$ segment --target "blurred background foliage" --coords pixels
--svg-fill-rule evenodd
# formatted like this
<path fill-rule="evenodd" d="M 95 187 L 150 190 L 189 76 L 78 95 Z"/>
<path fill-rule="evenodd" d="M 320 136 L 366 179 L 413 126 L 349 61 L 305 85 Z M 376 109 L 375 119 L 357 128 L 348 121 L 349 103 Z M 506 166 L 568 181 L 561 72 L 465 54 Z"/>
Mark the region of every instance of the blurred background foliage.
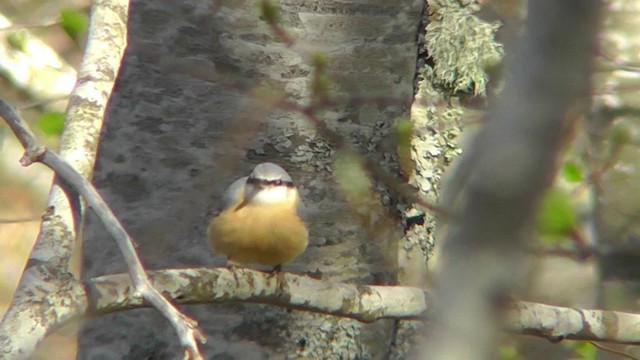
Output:
<path fill-rule="evenodd" d="M 75 82 L 76 72 L 82 58 L 88 20 L 90 0 L 63 0 L 57 1 L 7 0 L 0 2 L 0 95 L 20 110 L 21 114 L 30 124 L 41 142 L 55 149 L 63 127 L 65 110 L 68 96 Z M 51 172 L 39 163 L 25 169 L 19 165 L 18 160 L 22 154 L 22 149 L 6 125 L 0 121 L 0 314 L 4 314 L 9 304 L 38 233 L 40 218 L 46 208 L 46 199 L 52 178 Z M 39 359 L 69 359 L 75 357 L 74 331 L 68 329 L 52 336 L 33 358 Z"/>

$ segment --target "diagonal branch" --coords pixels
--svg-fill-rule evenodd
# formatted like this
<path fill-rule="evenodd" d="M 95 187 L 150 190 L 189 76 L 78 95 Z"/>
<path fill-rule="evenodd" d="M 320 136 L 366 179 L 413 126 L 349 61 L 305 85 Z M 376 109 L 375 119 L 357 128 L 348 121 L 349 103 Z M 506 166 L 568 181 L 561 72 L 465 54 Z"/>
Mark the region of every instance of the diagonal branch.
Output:
<path fill-rule="evenodd" d="M 146 276 L 144 269 L 133 245 L 133 241 L 117 219 L 111 210 L 95 189 L 92 184 L 64 160 L 55 153 L 43 147 L 38 146 L 33 134 L 26 123 L 22 120 L 6 101 L 0 98 L 0 114 L 7 122 L 25 148 L 25 155 L 20 161 L 25 167 L 34 162 L 40 162 L 52 169 L 57 175 L 82 196 L 104 224 L 106 228 L 115 239 L 123 255 L 129 271 L 129 275 L 133 281 L 135 292 L 152 304 L 169 320 L 176 330 L 180 339 L 181 343 L 189 354 L 196 358 L 200 356 L 196 340 L 204 341 L 204 334 L 197 329 L 197 323 L 182 314 L 159 293 L 151 284 Z"/>
<path fill-rule="evenodd" d="M 185 350 L 185 358 L 201 359 L 196 340 L 204 341 L 204 335 L 198 330 L 195 322 L 183 315 L 160 294 L 149 282 L 130 238 L 112 212 L 86 178 L 90 178 L 107 101 L 110 95 L 126 43 L 128 0 L 96 0 L 93 5 L 86 52 L 66 116 L 65 128 L 60 146 L 63 157 L 38 145 L 33 133 L 8 103 L 0 99 L 0 114 L 7 122 L 25 149 L 25 154 L 20 161 L 24 167 L 34 162 L 41 162 L 56 172 L 56 182 L 52 188 L 49 203 L 51 211 L 43 221 L 41 231 L 11 306 L 0 325 L 0 346 L 5 356 L 18 357 L 29 356 L 39 341 L 57 326 L 76 316 L 84 313 L 87 305 L 82 284 L 68 272 L 69 259 L 76 242 L 76 234 L 83 220 L 82 203 L 75 193 L 81 195 L 94 210 L 116 241 L 123 254 L 137 293 L 158 309 L 173 325 Z M 53 312 L 56 316 L 49 316 L 48 312 Z M 105 47 L 112 50 L 105 53 Z"/>
<path fill-rule="evenodd" d="M 5 358 L 19 359 L 28 357 L 43 338 L 59 325 L 84 312 L 87 306 L 83 285 L 70 272 L 70 261 L 74 248 L 78 247 L 78 230 L 83 220 L 82 200 L 57 177 L 49 193 L 48 204 L 49 210 L 43 218 L 38 236 L 11 303 L 0 324 L 0 357 Z M 75 87 L 72 92 L 66 114 L 65 127 L 60 142 L 60 155 L 84 177 L 90 178 L 93 170 L 104 115 L 126 44 L 127 28 L 128 0 L 95 0 L 92 5 L 87 44 Z M 13 129 L 29 154 L 25 159 L 36 157 L 42 150 L 38 148 L 32 133 L 25 127 L 19 127 L 16 122 Z M 3 110 L 9 111 L 10 107 L 3 102 Z"/>

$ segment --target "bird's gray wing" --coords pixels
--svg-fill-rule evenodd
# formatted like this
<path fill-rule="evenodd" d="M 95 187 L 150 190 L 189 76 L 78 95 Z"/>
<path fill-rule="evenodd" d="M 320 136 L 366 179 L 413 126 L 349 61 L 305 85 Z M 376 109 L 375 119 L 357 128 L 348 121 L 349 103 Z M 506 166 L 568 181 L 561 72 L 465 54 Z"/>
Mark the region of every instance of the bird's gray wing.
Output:
<path fill-rule="evenodd" d="M 248 177 L 242 177 L 230 185 L 224 193 L 217 211 L 221 212 L 231 206 L 238 204 L 244 196 L 243 191 Z"/>

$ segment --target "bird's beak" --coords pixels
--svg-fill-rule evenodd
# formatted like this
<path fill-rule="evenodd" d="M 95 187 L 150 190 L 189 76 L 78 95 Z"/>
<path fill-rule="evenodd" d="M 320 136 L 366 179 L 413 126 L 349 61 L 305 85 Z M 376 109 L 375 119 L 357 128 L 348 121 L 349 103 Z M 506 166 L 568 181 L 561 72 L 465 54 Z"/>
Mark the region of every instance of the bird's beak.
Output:
<path fill-rule="evenodd" d="M 249 202 L 249 200 L 245 198 L 234 210 L 235 211 L 237 211 L 241 209 L 246 206 Z"/>
<path fill-rule="evenodd" d="M 246 191 L 244 194 L 243 199 L 240 203 L 240 204 L 236 206 L 234 211 L 237 211 L 241 209 L 250 203 L 257 191 L 258 190 L 252 187 L 250 191 Z"/>

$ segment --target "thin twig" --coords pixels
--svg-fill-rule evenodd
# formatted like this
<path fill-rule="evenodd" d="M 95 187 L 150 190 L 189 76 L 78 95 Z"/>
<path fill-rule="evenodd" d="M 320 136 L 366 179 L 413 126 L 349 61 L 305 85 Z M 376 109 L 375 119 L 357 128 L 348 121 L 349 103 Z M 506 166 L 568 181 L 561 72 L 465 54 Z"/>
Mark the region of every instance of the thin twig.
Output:
<path fill-rule="evenodd" d="M 50 21 L 37 24 L 13 24 L 8 26 L 2 27 L 0 27 L 0 32 L 7 31 L 16 31 L 26 29 L 43 28 L 50 27 L 62 24 L 62 20 L 60 19 L 56 19 Z"/>
<path fill-rule="evenodd" d="M 622 357 L 627 358 L 633 360 L 638 360 L 638 358 L 626 352 L 617 350 L 610 347 L 605 346 L 594 341 L 589 341 L 590 344 L 604 351 L 605 351 L 622 356 Z"/>
<path fill-rule="evenodd" d="M 48 104 L 60 101 L 68 100 L 71 96 L 68 94 L 67 94 L 59 96 L 45 99 L 39 99 L 29 102 L 23 104 L 18 107 L 20 110 L 24 110 L 29 109 L 35 107 L 43 106 Z"/>
<path fill-rule="evenodd" d="M 640 63 L 637 62 L 618 59 L 613 55 L 602 49 L 599 49 L 599 55 L 603 58 L 611 62 L 616 66 L 615 70 L 624 70 L 632 72 L 636 72 L 640 71 Z"/>
<path fill-rule="evenodd" d="M 280 8 L 268 0 L 261 0 L 260 5 L 261 15 L 263 18 L 271 28 L 276 37 L 289 48 L 292 48 L 295 43 L 294 39 L 290 36 L 286 30 L 279 25 L 280 19 Z"/>
<path fill-rule="evenodd" d="M 35 137 L 27 124 L 5 100 L 0 98 L 0 113 L 25 149 L 25 153 L 20 161 L 23 166 L 27 166 L 34 162 L 40 162 L 51 169 L 70 186 L 83 196 L 88 204 L 104 224 L 109 233 L 115 238 L 127 265 L 136 292 L 160 311 L 170 322 L 175 329 L 187 353 L 191 355 L 190 359 L 201 359 L 196 340 L 204 343 L 206 337 L 197 327 L 197 322 L 184 315 L 156 290 L 149 281 L 130 237 L 106 203 L 101 197 L 91 183 L 54 152 L 37 144 Z"/>
<path fill-rule="evenodd" d="M 40 217 L 27 217 L 25 218 L 12 218 L 14 219 L 8 218 L 0 218 L 0 224 L 5 224 L 22 223 L 36 221 L 40 220 Z"/>
<path fill-rule="evenodd" d="M 414 189 L 399 179 L 395 178 L 381 167 L 379 163 L 368 157 L 363 157 L 364 163 L 367 170 L 375 179 L 379 180 L 395 192 L 404 198 L 425 208 L 438 216 L 446 217 L 450 217 L 450 213 L 425 199 Z M 280 101 L 280 107 L 298 112 L 305 116 L 328 141 L 338 148 L 346 148 L 349 146 L 345 138 L 328 127 L 326 123 L 317 117 L 316 110 L 325 107 L 326 102 L 318 103 L 307 106 L 303 106 L 291 101 L 285 100 Z M 354 98 L 353 101 L 364 101 L 364 98 Z M 338 100 L 331 101 L 332 104 Z"/>
<path fill-rule="evenodd" d="M 284 99 L 280 102 L 279 106 L 299 113 L 306 117 L 326 139 L 338 148 L 345 148 L 349 146 L 345 138 L 337 132 L 330 129 L 325 122 L 317 117 L 317 111 L 336 106 L 350 106 L 370 102 L 379 105 L 394 105 L 403 104 L 406 100 L 382 96 L 372 97 L 354 96 L 329 98 L 326 88 L 315 89 L 311 84 L 312 98 L 308 105 L 304 106 L 292 101 Z M 386 171 L 373 159 L 363 157 L 365 166 L 370 175 L 379 180 L 402 197 L 421 206 L 439 216 L 450 217 L 448 212 L 425 199 L 414 189 L 402 181 L 394 177 Z M 276 37 L 285 44 L 288 48 L 292 48 L 295 43 L 293 37 L 279 24 L 280 8 L 268 0 L 262 0 L 260 4 L 262 13 Z M 326 76 L 326 70 L 320 66 L 316 66 L 316 78 Z"/>

